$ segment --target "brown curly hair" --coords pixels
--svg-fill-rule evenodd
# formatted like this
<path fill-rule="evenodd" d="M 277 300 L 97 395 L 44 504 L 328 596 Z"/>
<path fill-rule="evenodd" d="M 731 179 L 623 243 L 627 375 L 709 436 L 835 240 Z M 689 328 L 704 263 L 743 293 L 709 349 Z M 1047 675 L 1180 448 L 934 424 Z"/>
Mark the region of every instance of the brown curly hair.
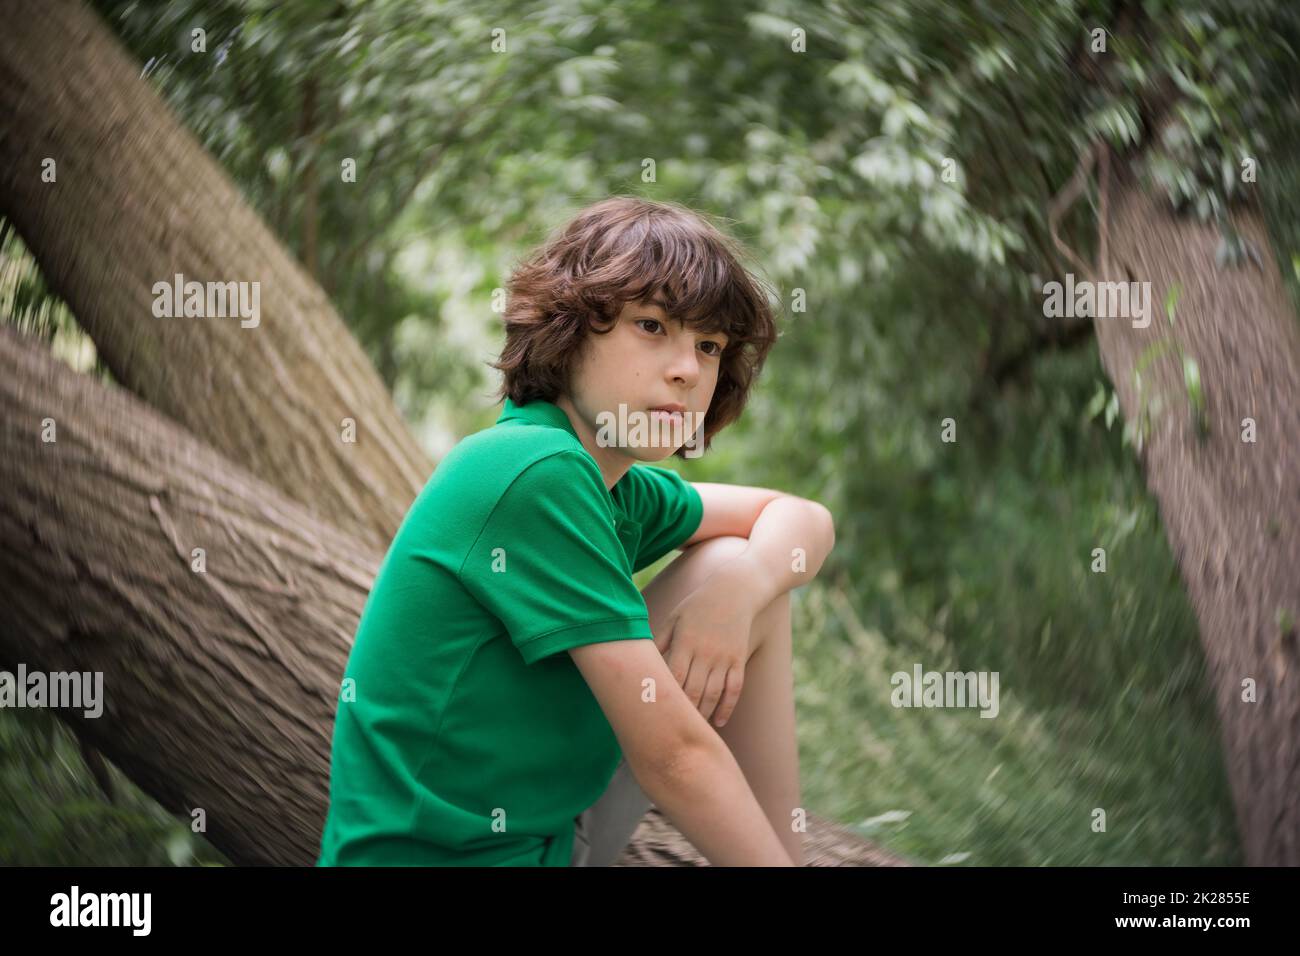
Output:
<path fill-rule="evenodd" d="M 754 382 L 778 336 L 773 311 L 776 299 L 764 284 L 741 265 L 744 249 L 702 214 L 675 203 L 615 195 L 584 208 L 514 269 L 507 285 L 506 341 L 498 361 L 489 364 L 504 374 L 497 398 L 522 405 L 538 399 L 553 402 L 567 390 L 573 365 L 589 333 L 608 334 L 625 303 L 660 298 L 670 319 L 680 319 L 692 330 L 728 335 L 715 391 L 705 419 L 702 449 L 708 450 L 713 436 L 739 417 Z M 675 453 L 686 458 L 685 446 Z"/>

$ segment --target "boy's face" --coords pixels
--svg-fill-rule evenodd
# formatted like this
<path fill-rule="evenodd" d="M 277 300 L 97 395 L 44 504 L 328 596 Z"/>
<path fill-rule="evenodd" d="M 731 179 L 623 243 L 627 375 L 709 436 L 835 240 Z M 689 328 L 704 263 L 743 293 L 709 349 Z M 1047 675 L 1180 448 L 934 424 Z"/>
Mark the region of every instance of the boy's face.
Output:
<path fill-rule="evenodd" d="M 698 431 L 697 442 L 703 437 L 702 423 L 716 387 L 727 336 L 721 332 L 694 331 L 669 318 L 661 304 L 653 301 L 625 303 L 612 330 L 605 334 L 589 334 L 573 370 L 569 392 L 556 401 L 570 416 L 580 437 L 606 474 L 616 480 L 635 461 L 658 461 L 669 457 Z M 629 428 L 623 433 L 632 440 L 601 443 L 594 451 L 590 445 L 610 418 L 617 422 L 623 404 Z M 649 425 L 650 441 L 638 443 L 632 430 L 638 417 Z M 653 411 L 660 406 L 680 406 L 679 418 L 675 421 L 669 413 Z"/>

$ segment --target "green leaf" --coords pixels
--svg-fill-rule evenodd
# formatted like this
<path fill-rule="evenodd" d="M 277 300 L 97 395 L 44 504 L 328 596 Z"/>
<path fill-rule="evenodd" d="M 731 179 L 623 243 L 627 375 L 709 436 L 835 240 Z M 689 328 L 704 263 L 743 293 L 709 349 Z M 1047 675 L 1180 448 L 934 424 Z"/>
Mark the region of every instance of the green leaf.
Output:
<path fill-rule="evenodd" d="M 1165 299 L 1165 308 L 1169 323 L 1173 325 L 1175 321 L 1175 306 L 1181 294 L 1182 288 L 1180 283 L 1175 282 L 1169 289 Z"/>
<path fill-rule="evenodd" d="M 1090 421 L 1100 414 L 1105 406 L 1107 397 L 1105 387 L 1099 381 L 1096 391 L 1089 401 L 1085 408 L 1084 415 L 1086 421 Z"/>
<path fill-rule="evenodd" d="M 1117 392 L 1112 391 L 1108 402 L 1105 409 L 1105 425 L 1109 431 L 1118 414 L 1119 408 L 1118 396 Z"/>
<path fill-rule="evenodd" d="M 1183 364 L 1184 380 L 1189 399 L 1194 409 L 1198 412 L 1204 412 L 1204 399 L 1198 365 L 1192 356 L 1184 356 Z"/>

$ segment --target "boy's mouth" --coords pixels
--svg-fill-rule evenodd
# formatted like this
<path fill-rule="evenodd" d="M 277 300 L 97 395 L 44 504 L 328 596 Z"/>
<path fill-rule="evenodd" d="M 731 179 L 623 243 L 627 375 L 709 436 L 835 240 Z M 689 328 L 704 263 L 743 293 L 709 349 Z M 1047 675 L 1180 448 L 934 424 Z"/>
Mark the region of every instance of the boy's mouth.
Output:
<path fill-rule="evenodd" d="M 649 411 L 653 420 L 665 419 L 675 422 L 682 422 L 684 415 L 684 407 L 677 405 L 670 405 L 651 408 Z"/>

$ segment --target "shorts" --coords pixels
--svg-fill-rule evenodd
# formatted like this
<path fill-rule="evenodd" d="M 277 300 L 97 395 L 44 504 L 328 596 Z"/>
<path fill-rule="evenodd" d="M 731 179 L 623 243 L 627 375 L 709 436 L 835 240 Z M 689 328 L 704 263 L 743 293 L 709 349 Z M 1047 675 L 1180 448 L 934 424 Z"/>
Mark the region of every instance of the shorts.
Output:
<path fill-rule="evenodd" d="M 630 841 L 640 822 L 653 804 L 641 789 L 624 758 L 620 762 L 606 790 L 595 803 L 575 819 L 574 844 L 570 866 L 611 866 L 620 856 Z"/>

